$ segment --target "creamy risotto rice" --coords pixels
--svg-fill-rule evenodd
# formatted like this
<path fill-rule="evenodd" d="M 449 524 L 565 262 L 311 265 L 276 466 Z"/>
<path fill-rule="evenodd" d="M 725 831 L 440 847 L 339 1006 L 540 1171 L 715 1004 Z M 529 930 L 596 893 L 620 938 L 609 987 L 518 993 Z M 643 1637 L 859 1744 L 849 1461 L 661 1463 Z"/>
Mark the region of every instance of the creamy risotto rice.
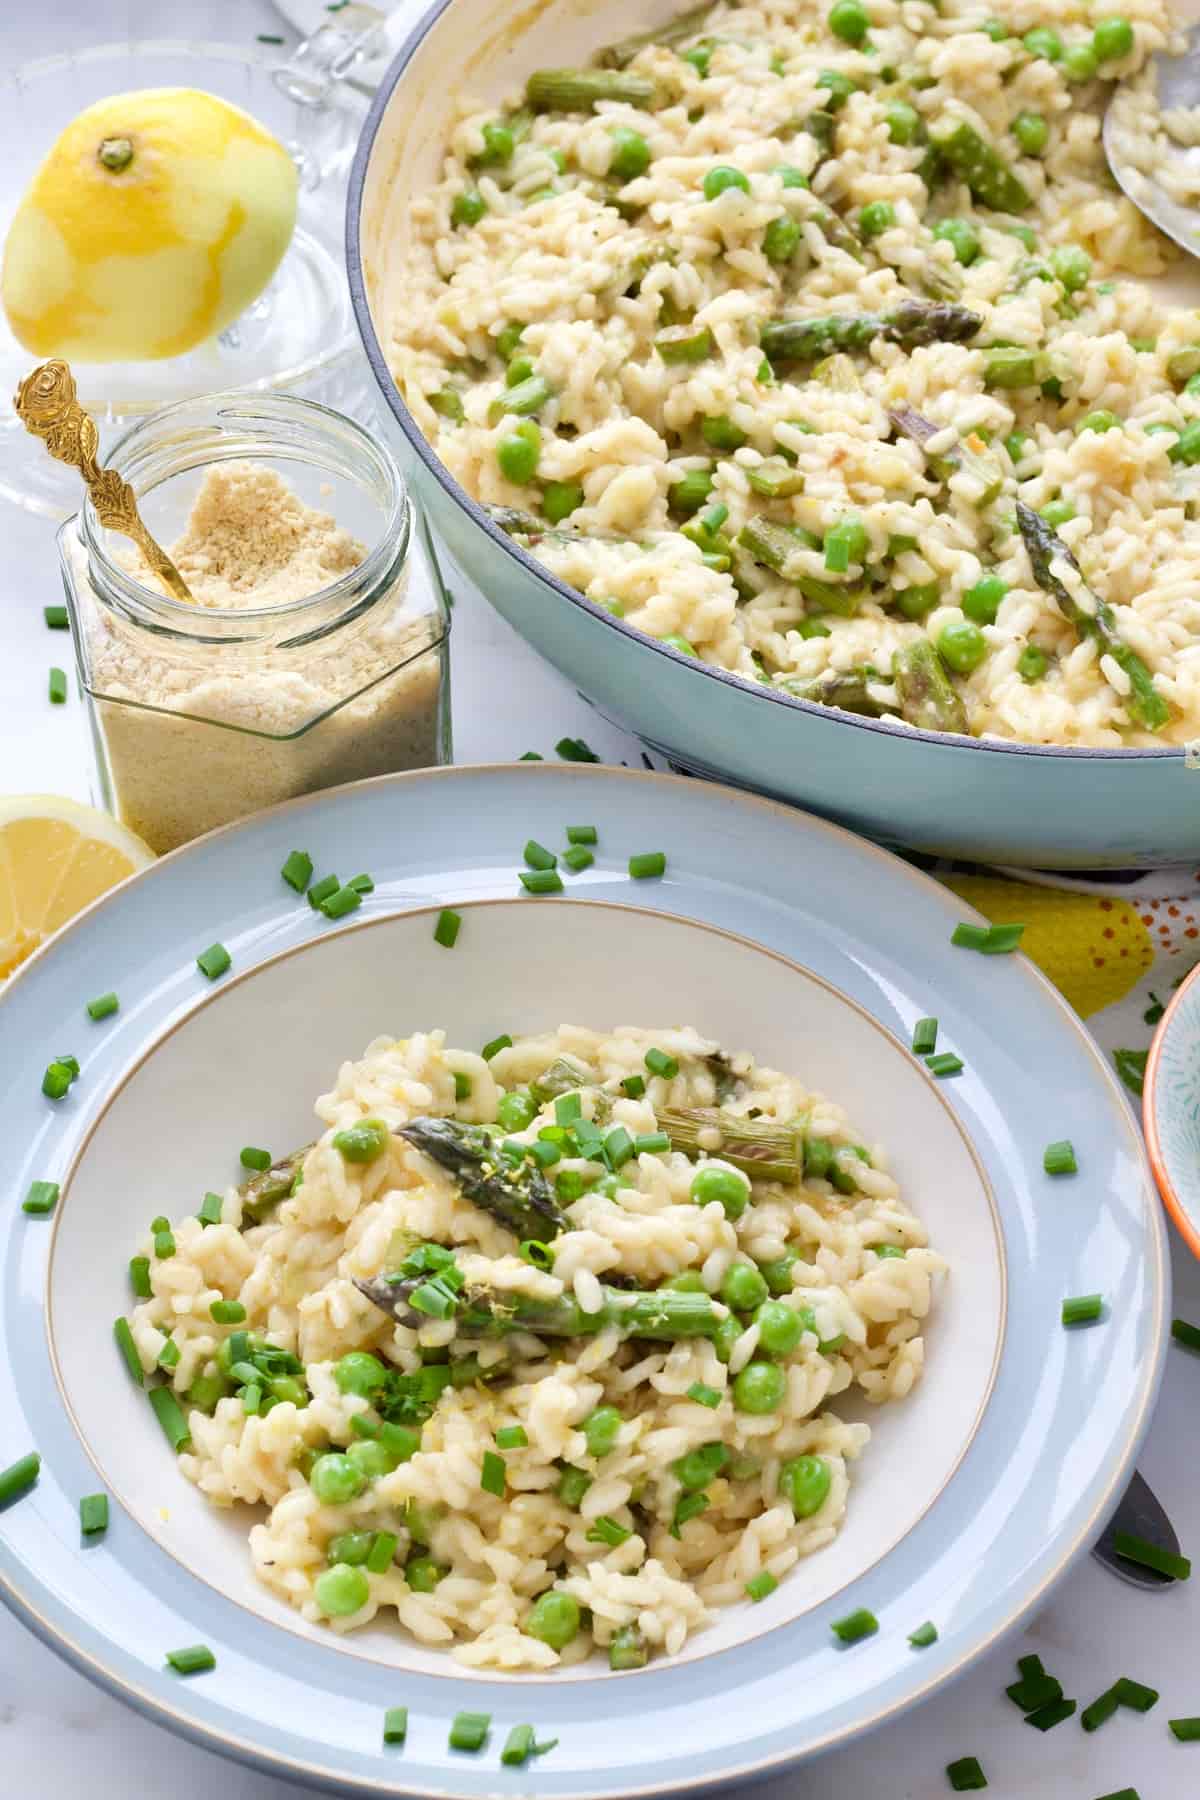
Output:
<path fill-rule="evenodd" d="M 618 1670 L 676 1651 L 723 1605 L 760 1597 L 840 1530 L 870 1427 L 838 1417 L 836 1396 L 856 1389 L 871 1402 L 902 1401 L 922 1374 L 924 1323 L 943 1264 L 889 1174 L 883 1148 L 862 1143 L 839 1106 L 744 1054 L 728 1057 L 691 1029 L 562 1029 L 482 1055 L 448 1047 L 441 1032 L 375 1041 L 316 1103 L 322 1137 L 174 1227 L 147 1236 L 130 1325 L 136 1357 L 176 1395 L 187 1419 L 180 1468 L 216 1506 L 246 1501 L 262 1512 L 249 1534 L 254 1574 L 307 1618 L 346 1632 L 392 1612 L 411 1637 L 485 1669 L 545 1670 L 600 1650 Z"/>
<path fill-rule="evenodd" d="M 642 42 L 601 48 L 589 70 L 539 73 L 500 115 L 464 98 L 436 185 L 413 199 L 402 280 L 394 294 L 391 363 L 407 403 L 451 473 L 554 573 L 638 628 L 712 664 L 801 697 L 909 724 L 1042 743 L 1112 746 L 1183 742 L 1200 734 L 1200 320 L 1145 287 L 1174 252 L 1112 183 L 1100 148 L 1100 120 L 1112 87 L 1173 41 L 1163 0 L 941 0 L 718 2 Z"/>

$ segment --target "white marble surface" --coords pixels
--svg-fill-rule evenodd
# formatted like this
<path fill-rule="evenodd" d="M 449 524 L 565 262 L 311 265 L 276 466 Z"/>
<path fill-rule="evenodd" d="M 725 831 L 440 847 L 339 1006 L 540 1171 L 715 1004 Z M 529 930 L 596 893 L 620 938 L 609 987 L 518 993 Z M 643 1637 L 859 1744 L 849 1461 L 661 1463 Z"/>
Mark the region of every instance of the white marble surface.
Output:
<path fill-rule="evenodd" d="M 754 1790 L 774 1800 L 931 1800 L 949 1791 L 943 1766 L 956 1756 L 978 1754 L 988 1772 L 995 1800 L 1094 1800 L 1132 1784 L 1144 1800 L 1183 1800 L 1200 1792 L 1200 1746 L 1178 1746 L 1167 1732 L 1167 1716 L 1200 1714 L 1200 1584 L 1153 1595 L 1137 1592 L 1085 1557 L 1017 1640 L 995 1649 L 948 1691 L 871 1738 Z M 184 1744 L 84 1681 L 7 1614 L 0 1611 L 0 1794 L 44 1800 L 77 1793 L 91 1800 L 123 1800 L 132 1791 L 149 1800 L 283 1800 L 300 1789 Z M 87 794 L 86 749 L 78 700 L 52 709 L 45 698 L 47 667 L 70 652 L 65 637 L 45 631 L 40 608 L 60 598 L 51 526 L 0 505 L 0 787 Z M 453 668 L 457 760 L 505 760 L 530 747 L 548 753 L 563 733 L 583 734 L 607 760 L 638 760 L 634 741 L 607 727 L 476 598 L 462 593 L 455 613 Z M 152 10 L 133 0 L 54 0 L 40 7 L 0 0 L 0 53 L 13 63 L 73 45 L 110 41 L 133 31 L 245 42 L 280 25 L 267 0 L 157 0 Z M 1200 1495 L 1196 1426 L 1200 1362 L 1173 1348 L 1162 1396 L 1139 1466 L 1172 1514 L 1185 1549 L 1200 1547 Z M 1163 1702 L 1146 1718 L 1124 1713 L 1090 1737 L 1072 1720 L 1045 1736 L 1025 1727 L 1003 1693 L 1016 1654 L 1036 1648 L 1082 1706 L 1122 1673 L 1161 1687 Z M 1176 1311 L 1200 1320 L 1200 1269 L 1175 1238 Z"/>

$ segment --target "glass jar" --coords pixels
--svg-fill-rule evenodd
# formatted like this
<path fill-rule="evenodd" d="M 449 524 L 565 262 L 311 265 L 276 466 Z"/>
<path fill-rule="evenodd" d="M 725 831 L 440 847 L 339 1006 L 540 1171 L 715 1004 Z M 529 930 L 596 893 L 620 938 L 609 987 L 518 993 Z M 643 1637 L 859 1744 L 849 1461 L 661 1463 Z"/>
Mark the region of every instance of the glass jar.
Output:
<path fill-rule="evenodd" d="M 447 599 L 411 569 L 412 512 L 402 477 L 388 450 L 347 417 L 299 397 L 218 395 L 165 408 L 140 423 L 117 443 L 109 460 L 135 491 L 143 520 L 158 543 L 178 557 L 198 603 L 181 602 L 158 590 L 131 542 L 100 523 L 90 501 L 59 530 L 59 545 L 79 674 L 89 716 L 100 801 L 161 854 L 217 826 L 290 798 L 347 781 L 450 760 Z M 268 603 L 256 602 L 256 587 L 275 570 Z"/>

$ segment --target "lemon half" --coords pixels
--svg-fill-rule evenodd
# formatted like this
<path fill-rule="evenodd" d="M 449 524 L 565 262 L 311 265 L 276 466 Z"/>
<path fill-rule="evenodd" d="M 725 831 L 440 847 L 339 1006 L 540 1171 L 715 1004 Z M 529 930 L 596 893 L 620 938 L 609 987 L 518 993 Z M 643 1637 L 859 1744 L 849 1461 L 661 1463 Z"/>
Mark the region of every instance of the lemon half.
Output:
<path fill-rule="evenodd" d="M 106 813 L 54 795 L 0 796 L 0 979 L 9 975 L 55 931 L 102 894 L 155 860 L 154 852 L 138 837 Z"/>

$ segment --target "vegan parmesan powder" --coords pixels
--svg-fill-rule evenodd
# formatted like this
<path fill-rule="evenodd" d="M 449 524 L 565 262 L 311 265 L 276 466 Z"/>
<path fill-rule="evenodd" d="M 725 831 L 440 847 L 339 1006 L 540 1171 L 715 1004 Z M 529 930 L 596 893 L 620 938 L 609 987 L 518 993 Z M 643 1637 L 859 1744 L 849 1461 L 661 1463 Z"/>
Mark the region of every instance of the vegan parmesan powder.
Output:
<path fill-rule="evenodd" d="M 295 796 L 351 780 L 436 763 L 441 743 L 442 623 L 437 613 L 411 609 L 407 562 L 388 590 L 360 614 L 312 643 L 284 648 L 277 640 L 311 630 L 312 619 L 290 617 L 269 642 L 199 641 L 154 633 L 98 600 L 86 574 L 86 552 L 79 546 L 86 686 L 93 697 L 113 801 L 121 819 L 161 854 L 217 826 Z M 315 595 L 359 566 L 367 551 L 328 514 L 307 506 L 271 467 L 250 461 L 228 461 L 208 468 L 183 533 L 169 550 L 199 607 L 224 613 L 283 606 Z M 125 567 L 142 586 L 163 591 L 139 553 L 130 554 Z"/>

